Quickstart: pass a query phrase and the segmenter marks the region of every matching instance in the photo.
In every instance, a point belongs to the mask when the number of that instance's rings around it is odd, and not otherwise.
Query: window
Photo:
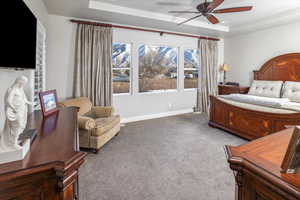
[[[113,46],[112,60],[113,70],[113,93],[116,94],[123,94],[130,93],[131,65],[131,46],[130,44],[118,43],[114,43]]]
[[[200,61],[199,50],[195,49],[188,49],[184,51],[184,87],[185,89],[196,88],[198,87],[198,74],[200,65]]]
[[[178,55],[177,48],[166,47],[162,46],[157,46],[141,45],[139,48],[139,92],[147,92],[168,90],[173,89],[177,89],[177,77],[178,59]]]
[[[37,42],[36,61],[36,68],[34,72],[34,91],[33,104],[33,108],[34,110],[38,110],[40,109],[39,92],[43,91],[45,88],[45,58],[46,32],[42,25],[38,23],[37,34]]]

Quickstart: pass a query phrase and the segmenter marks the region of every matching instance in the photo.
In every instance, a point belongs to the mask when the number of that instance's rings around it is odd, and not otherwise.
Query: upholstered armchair
[[[114,107],[101,107],[93,106],[89,99],[85,97],[79,97],[81,98],[71,99],[60,103],[60,106],[67,107],[74,106],[79,108],[78,115],[79,136],[80,144],[80,148],[87,148],[93,150],[96,154],[102,146],[110,140],[116,135],[120,132],[120,115],[114,115]]]

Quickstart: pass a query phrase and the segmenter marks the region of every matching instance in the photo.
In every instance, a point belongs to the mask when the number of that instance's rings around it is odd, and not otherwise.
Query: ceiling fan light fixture
[[[197,14],[196,16],[189,19],[185,21],[178,24],[179,25],[183,24],[200,17],[203,16],[205,16],[211,24],[226,23],[223,21],[220,22],[218,18],[213,15],[215,14],[232,13],[237,12],[241,12],[248,11],[252,10],[253,7],[251,6],[239,7],[230,8],[216,9],[218,7],[225,1],[223,0],[206,0],[202,3],[196,6],[196,10],[198,11],[169,11],[169,13],[186,14],[188,13],[193,14]]]

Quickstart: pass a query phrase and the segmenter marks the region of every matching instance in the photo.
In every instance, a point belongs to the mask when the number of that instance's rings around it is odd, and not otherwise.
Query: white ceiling
[[[214,36],[218,36],[234,34],[256,30],[286,23],[290,23],[296,20],[300,20],[300,0],[227,0],[218,8],[223,8],[245,6],[254,6],[253,10],[249,12],[245,12],[228,14],[218,14],[216,15],[222,23],[218,25],[210,25],[204,17],[200,18],[178,27],[177,23],[195,15],[183,15],[169,14],[168,11],[173,10],[195,10],[195,7],[205,0],[44,0],[50,14],[54,14],[59,15],[77,18],[81,18],[135,26],[139,26],[167,30],[197,34],[205,34]],[[161,5],[167,3],[170,5]]]

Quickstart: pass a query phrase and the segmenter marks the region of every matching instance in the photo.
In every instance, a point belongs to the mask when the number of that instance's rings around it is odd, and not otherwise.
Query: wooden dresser
[[[65,108],[60,110],[57,114],[48,117],[46,121],[42,121],[42,116],[40,112],[33,113],[28,122],[28,127],[38,129],[38,134],[31,146],[30,152],[26,156],[24,160],[3,164],[0,165],[0,200],[73,200],[78,199],[78,174],[79,168],[84,161],[86,154],[79,151],[77,127],[77,112],[75,108]]]
[[[249,90],[249,87],[244,87],[229,85],[218,85],[219,95],[225,95],[237,93],[243,94],[247,94]]]
[[[293,128],[290,129],[286,129],[282,131],[256,140],[247,144],[235,147],[226,146],[227,157],[230,164],[230,168],[234,171],[236,183],[236,200],[293,200],[300,199],[300,174],[281,174],[281,164],[285,154],[291,137],[293,132]]]

